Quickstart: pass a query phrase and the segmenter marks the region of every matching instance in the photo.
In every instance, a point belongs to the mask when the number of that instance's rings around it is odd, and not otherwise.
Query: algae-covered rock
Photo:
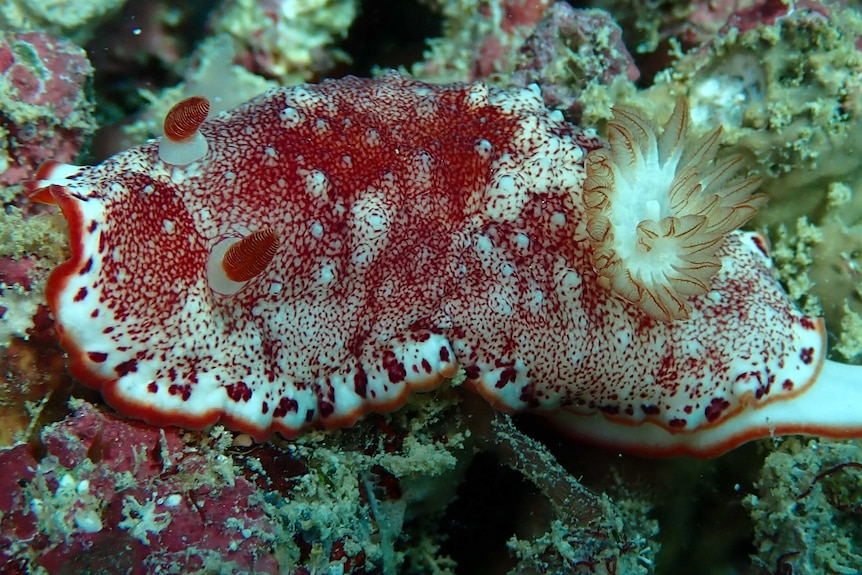
[[[828,183],[858,170],[855,151],[862,142],[862,111],[859,98],[862,93],[862,56],[855,44],[862,34],[862,23],[854,10],[835,11],[814,5],[790,10],[771,25],[763,24],[744,31],[732,28],[712,42],[681,56],[671,69],[660,75],[656,86],[647,94],[658,101],[685,95],[690,99],[694,124],[705,131],[720,125],[724,127],[723,143],[737,147],[750,155],[754,166],[764,177],[763,188],[773,199],[769,209],[760,214],[759,224],[770,224],[810,213],[825,200]]]
[[[5,0],[0,3],[0,29],[26,31],[42,31],[50,34],[71,37],[75,42],[83,43],[90,39],[96,27],[118,13],[127,0]]]
[[[757,485],[757,494],[749,495],[744,502],[755,523],[756,563],[771,573],[845,574],[859,573],[862,568],[862,451],[857,443],[791,439],[784,442],[781,448],[767,457]]]

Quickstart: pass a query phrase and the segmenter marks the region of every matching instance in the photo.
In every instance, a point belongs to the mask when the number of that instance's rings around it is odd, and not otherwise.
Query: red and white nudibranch
[[[795,432],[839,436],[862,435],[860,370],[826,361],[823,323],[798,313],[774,279],[763,238],[735,230],[763,200],[751,195],[756,182],[737,175],[738,159],[715,159],[716,134],[689,147],[683,104],[662,132],[630,108],[617,109],[607,146],[544,107],[537,88],[502,90],[481,84],[427,85],[392,73],[375,80],[351,78],[276,90],[208,120],[199,99],[169,116],[171,136],[120,153],[95,168],[46,163],[28,186],[36,198],[56,200],[69,223],[72,256],[50,276],[46,293],[75,377],[101,391],[109,405],[155,424],[203,427],[219,421],[262,440],[274,431],[292,436],[311,426],[349,426],[365,413],[397,409],[411,391],[430,389],[457,375],[501,410],[542,412],[574,436],[647,455],[715,455],[753,438]]]

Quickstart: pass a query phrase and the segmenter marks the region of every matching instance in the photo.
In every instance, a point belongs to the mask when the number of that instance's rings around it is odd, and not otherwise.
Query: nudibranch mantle
[[[429,85],[392,73],[375,80],[352,78],[273,90],[235,109],[205,120],[199,103],[192,103],[173,142],[206,141],[179,155],[156,140],[123,152],[92,168],[46,163],[28,186],[36,198],[57,201],[70,225],[71,257],[50,276],[46,293],[74,376],[102,392],[107,402],[122,412],[157,424],[202,427],[219,421],[262,440],[275,431],[292,437],[308,427],[349,426],[365,413],[397,409],[412,391],[430,389],[457,375],[501,410],[546,412],[580,436],[648,454],[712,455],[770,431],[755,425],[732,425],[740,415],[785,402],[796,409],[825,362],[823,322],[800,315],[773,278],[764,240],[753,233],[730,232],[710,254],[720,265],[706,292],[687,296],[687,320],[663,322],[600,284],[584,200],[587,154],[608,149],[594,134],[580,130],[544,107],[537,88],[502,90],[481,84]],[[780,430],[831,431],[820,412]]]

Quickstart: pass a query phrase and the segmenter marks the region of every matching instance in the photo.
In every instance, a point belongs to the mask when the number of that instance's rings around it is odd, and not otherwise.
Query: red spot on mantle
[[[252,396],[252,390],[243,382],[228,385],[226,385],[225,389],[229,398],[236,402],[246,402],[250,400]]]
[[[285,397],[282,397],[273,413],[273,417],[280,418],[290,413],[296,413],[298,409],[298,405],[297,400]]]
[[[391,351],[386,351],[382,362],[384,368],[387,372],[391,383],[401,383],[406,377],[406,369],[403,363],[397,361],[394,355]]]
[[[132,372],[137,372],[137,360],[133,358],[117,365],[114,369],[118,376],[122,377]]]
[[[102,363],[106,361],[108,356],[106,353],[100,352],[88,352],[88,356],[90,360],[96,363]]]
[[[728,401],[722,398],[713,398],[710,403],[705,409],[704,411],[707,421],[712,422],[716,421],[721,415],[730,405]]]
[[[501,389],[510,383],[515,381],[517,374],[516,370],[513,368],[505,368],[501,373],[498,380],[495,385],[495,389]]]

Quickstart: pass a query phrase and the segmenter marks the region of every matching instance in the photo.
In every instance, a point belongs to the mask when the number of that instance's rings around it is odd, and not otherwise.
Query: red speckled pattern
[[[597,285],[585,236],[581,190],[585,152],[602,144],[544,108],[537,90],[500,91],[480,84],[431,86],[390,74],[379,80],[348,79],[274,91],[205,123],[201,130],[209,144],[208,156],[185,167],[170,166],[158,159],[155,142],[129,150],[92,169],[54,166],[41,172],[39,185],[50,188],[70,223],[72,258],[53,273],[47,289],[75,375],[103,392],[108,402],[126,413],[157,423],[202,426],[219,420],[261,438],[276,430],[291,436],[311,425],[349,425],[364,413],[398,408],[411,390],[428,389],[463,369],[468,385],[505,410],[564,408],[574,413],[598,413],[627,425],[650,420],[677,434],[719,424],[744,407],[799,393],[814,377],[823,358],[823,325],[798,314],[771,276],[769,260],[749,234],[730,234],[720,251],[723,266],[709,294],[692,299],[692,319],[674,323],[655,322]],[[282,244],[269,268],[230,296],[213,292],[205,272],[211,251],[227,239],[240,238],[269,225],[279,232]]]

